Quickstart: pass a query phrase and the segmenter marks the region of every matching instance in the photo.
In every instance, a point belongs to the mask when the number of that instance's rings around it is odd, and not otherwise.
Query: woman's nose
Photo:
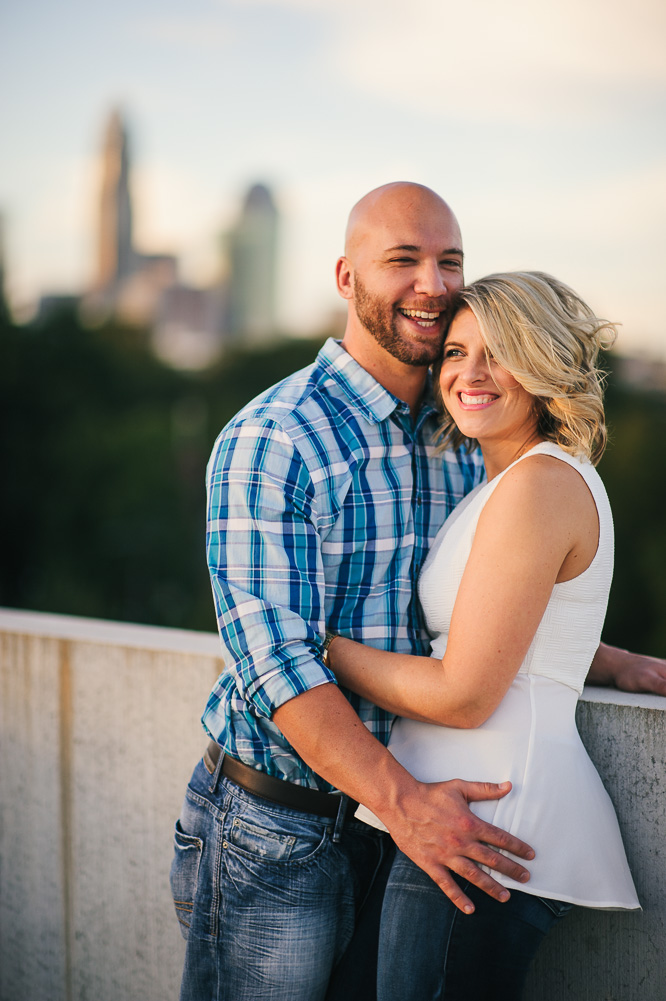
[[[485,355],[469,354],[465,360],[461,375],[468,383],[478,382],[484,380],[488,374],[488,367]]]

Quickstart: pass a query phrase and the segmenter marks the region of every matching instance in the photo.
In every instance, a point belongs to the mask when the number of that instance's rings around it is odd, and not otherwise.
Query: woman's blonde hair
[[[487,276],[463,288],[456,302],[456,313],[468,307],[476,318],[487,354],[511,374],[524,389],[533,396],[539,434],[572,454],[582,454],[596,464],[603,454],[607,436],[603,405],[603,385],[605,374],[597,365],[599,350],[612,344],[616,335],[614,323],[598,318],[573,290],[548,274],[537,272],[511,272]],[[444,415],[439,437],[440,448],[459,447],[462,443],[471,449],[475,443],[463,436],[444,407],[439,392],[440,360],[435,367],[435,386]]]

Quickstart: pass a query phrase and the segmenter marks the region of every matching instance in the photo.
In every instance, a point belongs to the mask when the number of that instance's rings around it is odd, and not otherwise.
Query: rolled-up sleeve
[[[311,474],[289,435],[271,420],[249,417],[222,433],[217,442],[208,467],[207,556],[224,658],[226,682],[233,678],[235,702],[244,702],[246,711],[269,720],[278,707],[304,691],[336,680],[320,660],[319,651],[324,625],[324,576],[316,514],[316,499]],[[212,733],[211,720],[203,720]]]

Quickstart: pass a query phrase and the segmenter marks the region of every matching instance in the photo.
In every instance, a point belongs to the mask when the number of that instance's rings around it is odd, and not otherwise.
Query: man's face
[[[463,284],[462,251],[459,231],[455,218],[441,201],[424,197],[413,199],[409,204],[389,204],[373,225],[367,226],[359,239],[355,254],[352,281],[354,310],[360,324],[378,344],[395,358],[408,365],[420,367],[428,366],[439,356],[451,313],[452,300]]]

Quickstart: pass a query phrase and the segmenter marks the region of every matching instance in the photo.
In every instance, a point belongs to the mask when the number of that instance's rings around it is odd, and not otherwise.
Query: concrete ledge
[[[90,642],[98,646],[103,645],[207,655],[219,658],[220,642],[217,634],[165,628],[46,613],[38,613],[0,608],[0,632],[12,633],[66,640]]]
[[[170,901],[168,874],[172,851],[171,832],[190,772],[207,742],[198,720],[212,683],[222,668],[216,635],[5,610],[0,611],[0,1001],[138,1001],[169,1001],[177,998],[184,949]],[[578,707],[579,729],[615,803],[644,912],[636,915],[576,909],[546,941],[531,977],[525,1001],[659,1001],[666,981],[666,869],[665,865],[666,699],[589,687]]]

